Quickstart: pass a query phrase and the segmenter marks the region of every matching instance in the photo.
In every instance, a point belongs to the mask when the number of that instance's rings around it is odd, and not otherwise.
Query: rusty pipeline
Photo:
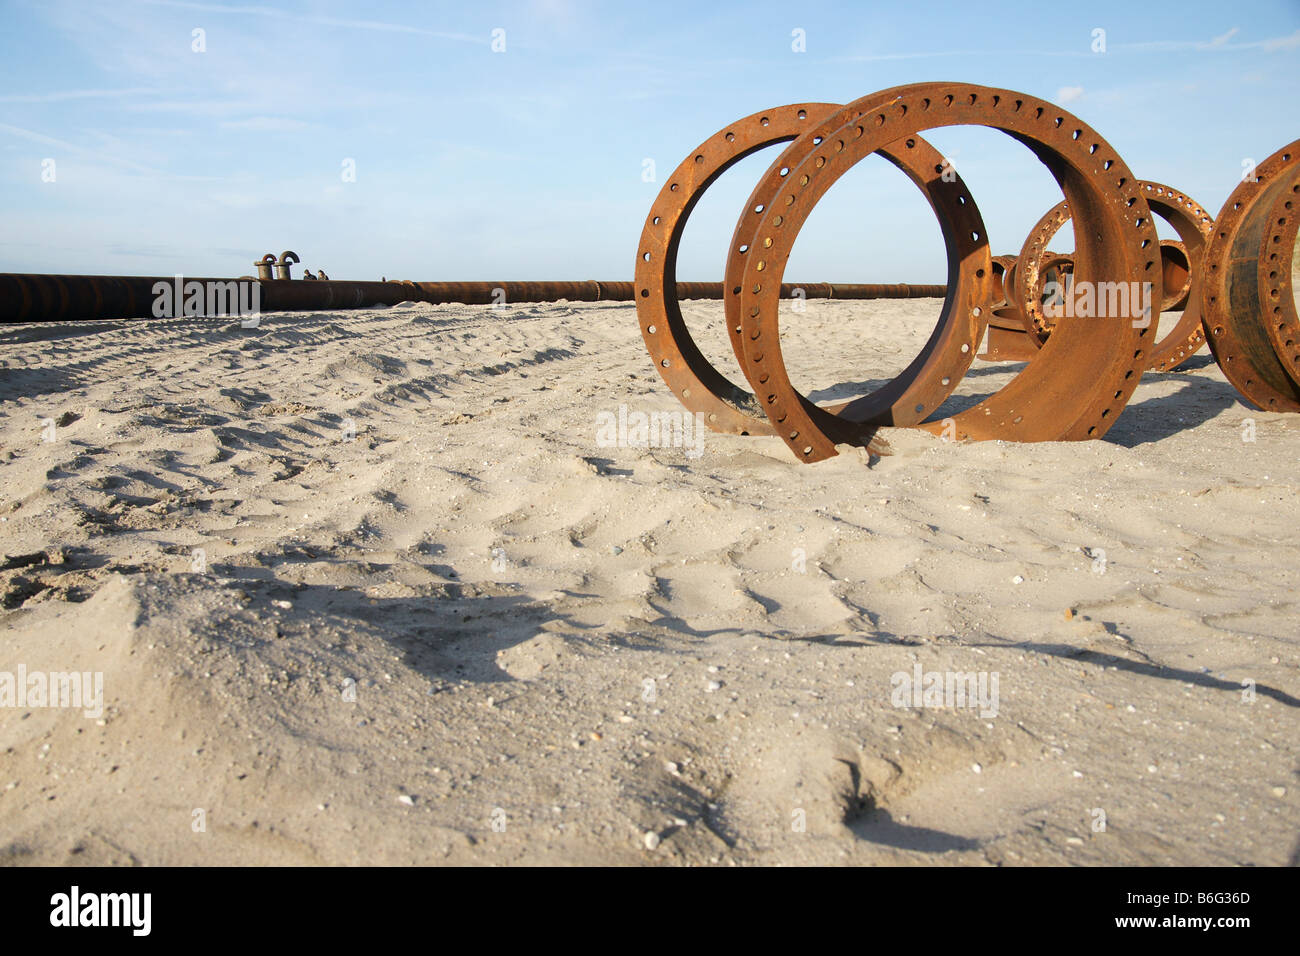
[[[253,300],[251,286],[256,286],[257,307],[261,312],[339,310],[389,306],[409,301],[443,304],[502,305],[559,301],[630,301],[635,297],[632,281],[453,282],[359,281],[330,280],[323,274],[315,281],[261,278],[261,271],[278,264],[273,255],[258,262],[259,278],[96,276],[25,274],[0,274],[0,324],[95,320],[167,318],[186,315],[229,314],[232,310],[208,308],[213,292],[222,303],[242,295],[244,303]],[[806,298],[839,298],[856,299],[943,296],[943,285],[869,285],[820,282],[786,286],[786,295],[793,297],[799,289]],[[678,283],[680,298],[722,299],[722,283]]]

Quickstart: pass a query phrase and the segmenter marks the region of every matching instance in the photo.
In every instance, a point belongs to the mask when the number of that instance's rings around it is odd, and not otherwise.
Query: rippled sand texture
[[[217,320],[0,329],[0,669],[103,672],[106,711],[98,720],[71,709],[0,707],[0,858],[15,863],[538,863],[1281,864],[1296,860],[1300,793],[1300,609],[1297,605],[1300,417],[1248,410],[1205,355],[1186,372],[1150,375],[1104,442],[953,445],[910,431],[889,432],[895,454],[870,464],[855,449],[814,467],[798,466],[778,440],[706,435],[701,450],[601,446],[597,415],[678,409],[644,354],[630,304],[559,304],[507,309],[414,305],[350,313],[265,315],[259,329]],[[791,364],[820,401],[896,372],[925,338],[939,303],[815,301],[786,324]],[[913,706],[894,689],[919,669],[998,677],[997,707]],[[686,312],[718,359],[730,362],[713,303],[689,303]],[[949,407],[968,405],[1015,372],[978,363]]]

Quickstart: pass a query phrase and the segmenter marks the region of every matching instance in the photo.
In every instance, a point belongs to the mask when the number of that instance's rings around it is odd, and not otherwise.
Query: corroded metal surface
[[[823,411],[849,422],[873,425],[912,425],[922,420],[951,395],[970,366],[991,310],[992,267],[983,219],[969,189],[954,169],[945,171],[944,156],[918,135],[909,135],[879,148],[876,152],[905,174],[922,192],[939,222],[949,263],[946,299],[970,295],[970,308],[952,308],[946,303],[927,343],[912,362],[886,385],[851,401],[822,407]],[[742,213],[729,247],[726,270],[726,325],[738,363],[745,364],[742,336],[741,295],[746,262],[765,250],[756,246],[751,250],[745,230],[748,217]],[[820,145],[811,139],[804,154],[789,147],[781,158],[777,176],[784,177]],[[762,212],[762,183],[747,200],[745,209]]]
[[[1182,244],[1161,242],[1162,278],[1181,282],[1172,292],[1166,284],[1161,311],[1182,311],[1182,315],[1173,328],[1159,338],[1152,352],[1150,369],[1156,371],[1172,371],[1201,349],[1205,343],[1199,292],[1206,249],[1214,232],[1214,220],[1205,209],[1185,194],[1169,186],[1145,181],[1142,186],[1151,209],[1169,223],[1179,235]],[[1171,253],[1181,253],[1182,268]]]
[[[1091,228],[1079,237],[1074,257],[1076,281],[1149,284],[1158,296],[1162,288],[1157,239],[1151,215],[1136,178],[1100,135],[1064,110],[1022,93],[962,84],[931,83],[895,88],[856,100],[802,134],[771,166],[743,213],[738,233],[749,248],[741,283],[740,310],[745,373],[774,429],[802,462],[834,456],[836,443],[869,444],[875,432],[871,425],[850,422],[821,410],[793,387],[784,364],[779,343],[779,284],[794,241],[816,202],[851,166],[887,144],[937,127],[974,124],[1000,129],[1030,146],[1058,180],[1071,208],[1078,209]],[[918,427],[961,439],[998,438],[1027,441],[1100,437],[1114,423],[1145,369],[1151,333],[1130,314],[1059,321],[1040,355],[998,393],[949,419],[927,421]],[[950,282],[944,317],[976,318],[992,303],[991,263],[978,284],[962,286]],[[987,244],[970,251],[989,263]],[[962,265],[949,260],[950,279]]]
[[[752,394],[735,383],[703,356],[683,319],[674,287],[679,243],[691,211],[714,181],[743,158],[770,145],[793,140],[813,123],[840,108],[837,104],[801,103],[764,110],[727,125],[692,151],[667,179],[649,213],[639,242],[636,274],[638,319],[645,345],[661,377],[688,410],[702,414],[708,426],[717,431],[738,434],[773,434]],[[917,182],[940,155],[925,143],[913,140],[911,145],[900,143],[882,148],[882,153]],[[732,259],[724,283],[728,330],[739,358],[738,321],[733,309],[739,290],[735,283],[739,270]],[[927,197],[953,218],[959,216],[953,188],[927,192]],[[840,286],[800,286],[805,297],[846,298]],[[935,386],[949,393],[961,376],[959,372],[938,385],[943,375],[931,376]],[[983,227],[972,200],[968,215],[982,232]],[[796,286],[784,284],[781,297],[792,298]],[[932,289],[943,296],[945,286]]]
[[[1191,288],[1192,272],[1185,245],[1181,241],[1171,240],[1161,240],[1160,245],[1164,291],[1164,300],[1161,305],[1161,312],[1183,311],[1188,302]]]
[[[830,458],[839,442],[870,446],[879,425],[915,425],[954,439],[1071,440],[1099,437],[1112,425],[1146,367],[1172,368],[1199,346],[1199,267],[1212,221],[1198,205],[1169,187],[1138,181],[1100,135],[1064,110],[1024,94],[963,84],[915,84],[874,93],[847,105],[797,104],[756,113],[730,125],[702,144],[675,170],[650,211],[638,249],[636,293],[642,337],[662,377],[687,408],[704,414],[713,429],[742,434],[778,434],[802,462]],[[929,340],[904,372],[866,397],[819,407],[793,386],[780,348],[780,300],[792,293],[782,276],[797,236],[818,200],[854,163],[880,152],[921,188],[941,224],[949,261],[942,314]],[[675,280],[676,254],[686,219],[709,184],[744,156],[781,141],[789,143],[768,169],[743,208],[728,249],[724,301],[728,334],[750,390],[738,386],[703,358],[681,317]],[[925,130],[954,125],[985,125],[1002,131],[1028,145],[1061,185],[1066,198],[1038,223],[1018,256],[991,257],[976,202],[951,168],[919,135]],[[966,372],[987,330],[987,359],[1027,362],[1026,368],[992,397],[946,419],[935,415]],[[1073,210],[1085,224],[1073,253],[1051,253],[1046,246]],[[1156,317],[1182,306],[1184,315],[1156,347]],[[1152,212],[1169,219],[1181,240],[1159,242]]]
[[[246,282],[257,284],[261,312],[353,309],[393,305],[406,301],[498,305],[527,302],[576,301],[632,301],[635,296],[634,284],[628,281],[454,282],[365,281],[359,282],[331,280],[322,274],[317,281],[199,277],[184,277],[182,283],[219,284]],[[0,324],[156,317],[159,284],[173,288],[177,277],[97,276],[25,274],[0,274]],[[791,297],[797,287],[805,298],[875,299],[943,296],[944,286],[896,284],[835,284],[820,282],[786,286],[784,294]],[[678,283],[677,293],[680,298],[722,299],[722,282],[706,283]],[[268,269],[277,264],[274,257],[254,265]]]
[[[1144,181],[1139,184],[1150,209],[1171,224],[1182,242],[1159,242],[1162,292],[1158,300],[1152,291],[1150,322],[1154,329],[1158,324],[1160,312],[1183,309],[1183,314],[1168,332],[1159,338],[1149,352],[1149,369],[1157,371],[1171,371],[1198,351],[1205,341],[1199,303],[1191,294],[1198,285],[1199,270],[1205,247],[1213,230],[1213,221],[1207,212],[1188,196],[1164,184]],[[1014,298],[1024,312],[1027,328],[1040,343],[1046,340],[1055,323],[1052,317],[1045,314],[1040,293],[1044,274],[1051,264],[1045,250],[1048,242],[1071,217],[1068,202],[1063,201],[1044,214],[1026,239],[1017,260]]]
[[[1294,383],[1300,384],[1300,322],[1298,318],[1294,287],[1296,275],[1297,223],[1300,219],[1300,173],[1292,179],[1290,187],[1277,195],[1267,216],[1268,228],[1259,260],[1258,277],[1264,303],[1264,325],[1278,357]]]
[[[1037,357],[1041,349],[1035,338],[1030,335],[1022,328],[1012,328],[995,324],[991,321],[988,328],[985,351],[977,356],[981,360],[989,362],[1029,362]]]
[[[993,304],[995,308],[1007,304],[1006,283],[1006,276],[1014,266],[1016,257],[1012,255],[1001,255],[992,257],[993,291]]]
[[[802,103],[761,111],[722,129],[695,148],[669,176],[649,211],[638,245],[635,278],[638,318],[643,340],[659,375],[689,412],[701,414],[711,430],[735,434],[772,434],[750,394],[734,383],[704,357],[689,330],[680,310],[676,280],[677,254],[686,223],[695,205],[714,181],[743,158],[765,147],[794,139],[813,122],[836,109],[836,104]]]
[[[1253,175],[1235,188],[1219,213],[1205,257],[1200,294],[1203,318],[1213,353],[1227,379],[1256,407],[1271,411],[1300,411],[1300,354],[1296,350],[1294,306],[1290,285],[1291,259],[1283,260],[1283,246],[1294,246],[1296,223],[1293,204],[1300,191],[1300,143],[1298,139],[1258,164]]]

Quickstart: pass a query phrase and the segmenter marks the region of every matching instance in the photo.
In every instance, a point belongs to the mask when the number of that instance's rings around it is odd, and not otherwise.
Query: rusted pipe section
[[[1024,311],[1014,293],[1008,300],[1008,289],[1015,290],[1017,255],[994,256],[993,265],[995,293],[1000,299],[992,311],[985,351],[976,357],[985,362],[1027,362],[1033,360],[1041,349],[1043,343],[1029,331]],[[1044,256],[1040,267],[1043,279],[1040,291],[1042,301],[1060,302],[1073,271],[1073,257],[1048,251]]]
[[[1007,278],[1013,269],[1016,258],[1014,255],[999,255],[992,258],[993,291],[993,303],[995,308],[1006,304],[1008,300],[1007,293]]]
[[[906,368],[886,384],[846,403],[827,405],[821,410],[845,424],[845,435],[862,434],[862,426],[906,426],[921,422],[947,400],[969,369],[990,315],[994,293],[992,262],[981,212],[963,179],[948,167],[942,153],[917,134],[881,146],[876,152],[903,173],[920,190],[939,222],[949,262],[945,304],[926,344]],[[734,292],[726,300],[727,325],[735,355],[742,368],[746,366],[742,305],[746,270],[754,252],[761,255],[768,242],[755,246],[750,230],[752,222],[772,199],[761,182],[746,202],[728,250],[725,285]],[[777,177],[787,179],[794,165],[788,146]]]
[[[637,251],[636,298],[643,340],[661,376],[688,409],[704,413],[717,431],[778,436],[802,463],[831,457],[844,442],[877,449],[876,429],[883,424],[911,424],[950,439],[1073,440],[1102,437],[1116,420],[1146,367],[1153,334],[1125,304],[1112,314],[1062,317],[1041,350],[1028,333],[1029,311],[1040,311],[1039,266],[1076,273],[1077,282],[1148,289],[1156,302],[1164,290],[1150,208],[1133,174],[1098,133],[1054,104],[1014,91],[962,84],[932,83],[901,86],[871,94],[846,105],[800,104],[763,111],[730,124],[690,153],[671,175],[650,209]],[[925,346],[904,372],[882,388],[850,403],[819,406],[793,385],[781,352],[781,301],[792,293],[782,276],[802,226],[819,200],[849,168],[878,152],[906,172],[930,202],[945,236],[948,270],[940,319]],[[994,263],[975,201],[921,136],[927,129],[974,124],[998,129],[1029,146],[1059,182],[1069,205],[1085,211],[1088,230],[1077,230],[1075,255],[1044,260],[1046,231],[1033,261],[1032,303],[1021,294],[1023,257]],[[677,247],[686,218],[704,190],[737,161],[763,147],[789,141],[745,202],[727,253],[727,332],[750,390],[735,385],[701,355],[685,327],[674,291]],[[1009,384],[977,405],[944,417],[940,407],[966,371],[987,327],[991,351],[1034,358]]]
[[[314,282],[204,277],[160,277],[0,274],[0,324],[143,318],[166,318],[203,315],[235,315],[252,310],[263,312],[337,309],[392,305],[414,298],[402,284],[377,282]]]
[[[1161,312],[1171,312],[1184,310],[1188,302],[1192,278],[1192,272],[1185,246],[1182,242],[1174,240],[1161,240],[1160,249],[1165,298],[1161,305]]]
[[[1206,252],[1199,297],[1211,349],[1225,376],[1252,405],[1267,411],[1300,411],[1300,327],[1294,298],[1292,269],[1297,227],[1297,206],[1300,202],[1300,139],[1286,146],[1255,166],[1254,174],[1236,187],[1219,212]]]
[[[259,278],[182,277],[179,296],[176,277],[48,275],[40,274],[0,274],[0,324],[172,317],[209,314],[234,314],[234,308],[208,310],[209,296],[215,293],[219,304],[242,294],[244,303],[253,302],[252,286],[256,286],[257,309],[262,312],[340,310],[389,306],[408,301],[494,305],[559,301],[633,301],[633,283],[625,281],[464,282],[344,281],[327,279],[323,274],[318,281],[260,278],[261,271],[281,267],[274,255],[257,262]],[[795,288],[803,289],[805,298],[846,298],[857,299],[943,296],[943,285],[869,285],[809,283],[789,285],[787,295],[793,297]],[[680,298],[722,299],[722,283],[678,283]],[[203,302],[204,308],[186,309],[186,299]],[[283,258],[286,272],[297,256]],[[201,300],[185,291],[201,289]]]
[[[435,303],[497,304],[550,302],[562,300],[590,302],[601,301],[632,301],[637,298],[634,282],[589,280],[570,282],[545,281],[529,282],[464,282],[460,283],[426,282],[414,283],[421,294],[414,300]],[[821,283],[789,283],[782,286],[782,297],[816,299],[871,299],[941,297],[946,293],[944,285]],[[678,299],[718,300],[723,298],[724,284],[719,282],[676,282]]]
[[[799,232],[817,202],[848,169],[885,145],[940,127],[975,124],[1000,130],[1026,144],[1053,173],[1071,207],[1085,210],[1089,229],[1076,231],[1075,282],[1149,284],[1157,302],[1162,292],[1161,274],[1143,250],[1158,245],[1150,210],[1130,170],[1098,132],[1056,105],[1016,91],[956,83],[922,83],[893,88],[861,98],[809,128],[776,159],[741,214],[737,235],[748,248],[739,296],[745,374],[774,430],[801,462],[813,462],[837,455],[836,444],[871,445],[873,428],[851,428],[800,393],[792,383],[782,356],[777,288]],[[975,406],[946,417],[933,415],[917,427],[954,439],[1035,441],[1096,439],[1106,433],[1128,401],[1146,365],[1151,331],[1139,325],[1130,309],[1109,316],[1061,319],[1040,355],[1004,387]],[[991,263],[986,244],[967,248],[964,256],[983,258],[983,285],[950,287],[942,318],[977,315],[992,294]],[[967,262],[949,248],[949,275]]]
[[[745,435],[774,434],[752,394],[736,384],[701,353],[680,311],[681,288],[675,281],[678,247],[690,214],[708,187],[740,160],[758,150],[795,139],[811,125],[842,108],[835,104],[803,103],[766,109],[729,124],[690,152],[666,180],[647,217],[638,246],[636,270],[637,308],[643,341],[658,373],[682,404],[715,431]],[[965,315],[937,326],[931,340],[936,345],[888,385],[854,401],[827,409],[827,414],[855,422],[910,423],[924,417],[923,412],[945,400],[969,366],[982,325]],[[948,248],[961,247],[986,231],[974,202],[961,180],[933,176],[932,169],[943,162],[940,154],[918,136],[883,146],[879,152],[917,184],[939,216]],[[778,295],[782,299],[908,297],[919,294],[946,296],[953,283],[918,290],[908,286],[858,286],[781,284]],[[732,240],[726,270],[725,322],[737,360],[742,359],[737,301],[740,294],[739,277],[748,245]],[[978,265],[972,259],[971,280]]]
[[[985,350],[976,357],[987,362],[1028,362],[1037,357],[1041,349],[1037,341],[1022,328],[1015,328],[997,324],[991,319],[988,329]]]
[[[947,288],[944,284],[909,284],[905,283],[885,284],[840,283],[783,283],[781,287],[781,298],[836,299],[894,299],[917,298],[944,298]],[[709,283],[699,283],[694,285],[707,285],[711,290],[716,286],[719,292],[717,296],[711,294],[700,298],[721,298],[721,284]],[[803,296],[796,294],[799,289],[803,290]]]
[[[1184,310],[1178,321],[1145,352],[1150,371],[1172,371],[1200,349],[1205,340],[1198,297],[1192,295],[1199,287],[1199,276],[1204,250],[1215,225],[1211,216],[1191,198],[1168,185],[1147,181],[1137,183],[1151,211],[1173,226],[1181,241],[1160,241],[1160,287],[1166,291],[1157,299],[1152,291],[1146,320],[1153,330],[1158,327],[1160,312]],[[1055,324],[1053,317],[1045,314],[1043,298],[1040,293],[1047,270],[1051,267],[1053,254],[1045,251],[1047,243],[1071,217],[1068,202],[1061,202],[1048,211],[1034,227],[1018,255],[1015,271],[1013,302],[1024,312],[1026,329],[1039,344],[1046,342]],[[1085,294],[1094,292],[1093,303],[1102,301],[1102,289],[1080,287]],[[1066,292],[1079,291],[1067,285]],[[1068,311],[1073,304],[1064,303]]]
[[[797,104],[756,113],[730,124],[690,153],[671,175],[652,206],[637,248],[636,297],[642,337],[660,375],[683,404],[718,431],[779,436],[802,463],[829,458],[843,442],[877,449],[876,429],[882,424],[913,425],[951,439],[1074,440],[1102,437],[1119,416],[1148,364],[1154,334],[1144,302],[1117,295],[1104,312],[1077,316],[1069,309],[1049,329],[1042,320],[1042,279],[1070,274],[1086,286],[1146,290],[1156,303],[1164,300],[1149,199],[1130,171],[1099,134],[1054,104],[1014,91],[961,84],[932,83],[901,86],[868,95],[847,105]],[[928,342],[906,370],[885,386],[854,402],[819,406],[793,386],[781,352],[781,300],[792,295],[782,276],[801,228],[818,201],[849,168],[875,152],[892,161],[922,189],[943,229],[949,265],[942,314]],[[1067,199],[1040,224],[1019,257],[993,260],[974,200],[920,134],[932,128],[974,124],[997,129],[1028,145],[1059,182]],[[675,279],[676,255],[686,220],[702,193],[733,164],[763,147],[789,142],[745,201],[728,249],[725,307],[729,337],[750,391],[736,385],[703,357],[682,320]],[[990,357],[1032,359],[1024,370],[990,398],[945,418],[939,408],[966,371],[987,328]],[[1077,251],[1068,257],[1046,253],[1046,243],[1066,220],[1071,207],[1083,210],[1088,229],[1076,230]],[[1194,266],[1193,244],[1180,232]]]

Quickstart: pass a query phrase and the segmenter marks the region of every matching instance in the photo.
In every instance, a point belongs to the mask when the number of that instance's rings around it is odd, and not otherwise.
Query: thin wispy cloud
[[[150,88],[127,88],[123,89],[93,89],[41,92],[42,93],[6,94],[0,95],[0,103],[49,103],[88,99],[118,99],[139,96],[158,95],[160,91]]]
[[[1051,57],[1091,56],[1096,55],[1086,51],[1030,49],[1026,50],[1006,50],[1002,51],[974,50],[917,51],[830,57],[825,59],[832,62],[878,62],[946,58],[977,57],[981,58],[1000,57],[1046,56]]]
[[[1132,43],[1112,44],[1111,50],[1150,52],[1212,51],[1235,52],[1255,50],[1270,52],[1300,48],[1300,29],[1288,35],[1253,41],[1235,43],[1230,40],[1239,33],[1239,28],[1234,27],[1222,35],[1207,41],[1185,41],[1155,40]]]
[[[974,8],[958,7],[922,24],[876,17],[846,0],[803,6],[789,23],[740,4],[709,8],[695,0],[666,0],[654,18],[635,6],[552,0],[490,0],[472,5],[336,0],[255,0],[22,0],[23,15],[5,17],[0,45],[15,52],[8,81],[0,89],[0,185],[11,213],[0,219],[0,263],[106,273],[147,262],[111,256],[108,248],[176,247],[196,275],[248,273],[253,243],[283,242],[356,276],[404,274],[470,279],[508,272],[544,279],[579,273],[621,275],[663,176],[687,150],[728,121],[786,101],[842,102],[897,84],[937,78],[1015,89],[1053,99],[1095,126],[1133,168],[1173,183],[1216,209],[1238,179],[1240,155],[1255,155],[1295,137],[1277,104],[1300,96],[1300,12],[1291,0],[1257,0],[1249,19],[1210,0],[1131,5],[1124,20],[1048,7],[1033,22],[992,20]],[[1003,138],[953,127],[934,135],[987,202],[988,230],[1015,242],[1060,195],[1054,180]],[[800,253],[826,275],[861,275],[861,255],[849,251],[857,221],[828,204],[821,230],[800,243]],[[730,235],[735,213],[724,197],[743,203],[764,162],[759,157],[713,186],[693,223],[694,235]],[[908,242],[873,247],[872,267],[880,281],[943,275],[942,250]],[[1194,151],[1170,151],[1181,115],[1213,115],[1216,134]],[[716,246],[687,239],[680,274],[692,278],[714,278]],[[54,247],[19,254],[2,243],[37,235]],[[45,156],[58,159],[58,185],[42,182],[38,167]],[[1105,52],[1092,52],[1094,26],[1113,23]],[[185,214],[160,218],[133,215],[146,202]],[[491,29],[506,28],[510,45],[492,52]],[[806,53],[791,48],[791,28],[806,29]],[[660,182],[643,180],[645,158],[656,161]],[[1149,104],[1168,100],[1183,111],[1152,111]],[[196,26],[207,31],[200,50],[191,40]]]
[[[1254,50],[1274,51],[1300,48],[1300,30],[1285,36],[1235,43],[1230,41],[1240,33],[1240,28],[1234,27],[1223,34],[1206,41],[1153,40],[1130,43],[1111,43],[1109,51],[1132,52],[1165,52],[1222,50],[1228,52]],[[1037,56],[1058,57],[1093,57],[1099,55],[1087,49],[1069,50],[1030,48],[1014,50],[968,50],[906,51],[833,57],[825,58],[834,62],[879,62],[970,57],[984,58]]]
[[[72,154],[154,178],[185,182],[204,182],[219,181],[221,177],[176,174],[157,169],[130,159],[79,145],[29,129],[0,122],[0,134],[6,134],[45,146],[57,151],[52,158],[58,159],[60,154]]]
[[[1300,30],[1299,30],[1287,36],[1264,41],[1260,42],[1260,48],[1270,52],[1282,49],[1295,49],[1300,48]]]
[[[257,116],[241,120],[221,122],[220,126],[224,129],[265,132],[290,131],[305,129],[309,124],[299,120],[283,117]]]
[[[172,99],[133,103],[124,107],[127,111],[137,113],[182,114],[188,118],[222,116],[265,108],[270,104],[250,98],[238,100],[180,100]]]
[[[379,21],[349,19],[309,14],[272,7],[252,6],[236,6],[190,2],[186,0],[141,0],[149,5],[227,15],[266,17],[347,29],[410,34],[483,45],[490,43],[490,38],[452,32],[433,30],[412,25]]]
[[[131,160],[113,156],[31,130],[0,122],[0,133],[4,133],[46,146],[66,152],[88,157],[148,175],[162,175],[159,171]]]

